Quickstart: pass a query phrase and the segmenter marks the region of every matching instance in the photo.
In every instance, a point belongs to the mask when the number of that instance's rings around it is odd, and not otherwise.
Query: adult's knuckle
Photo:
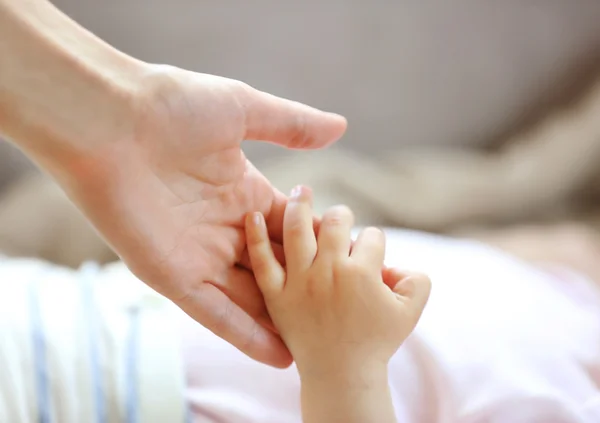
[[[256,89],[247,83],[239,80],[232,79],[228,80],[230,81],[231,87],[233,91],[241,95],[252,95],[255,90]]]
[[[313,142],[313,137],[309,133],[308,128],[308,124],[307,119],[305,115],[301,113],[297,113],[294,117],[289,127],[289,137],[291,145],[297,148],[302,148],[302,147],[311,145]]]
[[[216,335],[221,336],[225,336],[230,326],[232,315],[233,308],[233,304],[228,302],[225,306],[221,308],[219,312],[215,316],[212,326],[212,330]]]
[[[258,336],[260,331],[260,327],[258,323],[254,323],[251,330],[245,333],[244,338],[241,343],[242,351],[250,351],[257,341]]]

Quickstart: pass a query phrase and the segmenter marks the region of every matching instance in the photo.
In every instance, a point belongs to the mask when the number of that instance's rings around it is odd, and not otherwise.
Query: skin
[[[291,355],[277,333],[271,331],[264,303],[245,258],[244,216],[252,210],[264,214],[272,241],[279,243],[282,237],[282,219],[287,200],[245,157],[240,147],[242,140],[262,140],[297,149],[323,148],[341,137],[347,126],[344,118],[270,95],[238,81],[145,63],[119,52],[76,24],[45,0],[0,0],[0,134],[9,139],[53,177],[132,271],[146,283],[175,302],[193,318],[253,358],[281,368],[291,364]]]
[[[385,239],[383,232],[375,228],[365,228],[353,244],[351,238],[353,215],[347,207],[337,206],[325,212],[317,237],[313,230],[310,190],[298,187],[294,191],[285,211],[283,237],[286,268],[281,266],[272,249],[263,215],[258,212],[248,216],[246,222],[248,249],[257,280],[273,322],[294,357],[300,376],[303,421],[307,423],[335,422],[354,423],[374,422],[387,423],[396,421],[388,383],[388,361],[416,326],[428,299],[431,285],[429,279],[422,275],[408,275],[396,269],[384,269]]]

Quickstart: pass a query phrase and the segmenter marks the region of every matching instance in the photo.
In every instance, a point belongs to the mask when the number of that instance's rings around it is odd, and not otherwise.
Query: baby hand
[[[426,276],[409,275],[384,267],[385,239],[383,232],[374,228],[364,228],[353,245],[351,239],[352,213],[348,208],[341,206],[331,208],[324,214],[317,238],[313,228],[311,194],[307,188],[295,188],[284,215],[284,248],[286,269],[281,266],[273,253],[263,216],[259,213],[249,215],[246,222],[248,251],[257,282],[263,294],[270,316],[292,354],[301,375],[310,372],[325,376],[331,372],[345,372],[353,368],[381,364],[386,365],[391,357],[414,328],[428,299],[431,284]]]

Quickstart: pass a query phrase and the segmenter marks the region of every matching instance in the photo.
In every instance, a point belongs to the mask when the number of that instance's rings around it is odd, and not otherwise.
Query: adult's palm
[[[251,272],[239,265],[245,250],[243,220],[248,211],[260,211],[265,215],[273,240],[280,240],[283,214],[287,199],[262,176],[245,157],[240,147],[242,140],[263,140],[298,149],[323,147],[337,140],[345,131],[346,123],[343,118],[263,93],[237,81],[165,67],[152,67],[148,77],[143,80],[145,94],[136,100],[135,128],[129,138],[100,144],[87,159],[78,163],[80,180],[70,194],[133,272],[146,283],[172,300],[193,318],[256,359],[277,366],[287,366],[292,359],[278,335],[265,328],[266,310]]]

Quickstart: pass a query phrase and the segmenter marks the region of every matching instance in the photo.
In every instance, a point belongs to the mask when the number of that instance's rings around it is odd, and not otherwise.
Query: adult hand
[[[237,81],[143,63],[112,48],[65,16],[46,0],[0,1],[0,131],[54,177],[136,275],[176,303],[192,317],[257,360],[283,367],[292,361],[280,337],[257,324],[268,320],[262,299],[251,272],[237,265],[245,248],[243,221],[247,211],[264,213],[273,239],[279,239],[286,200],[246,159],[239,146],[244,139],[265,140],[295,149],[321,148],[337,140],[346,129],[345,119],[266,94]]]
[[[291,148],[303,149],[324,147],[338,139],[345,132],[346,122],[342,117],[326,113],[261,92],[237,81],[161,66],[152,68],[143,81],[145,93],[138,102],[135,129],[130,137],[96,146],[70,165],[68,187],[70,194],[133,272],[143,281],[172,300],[193,318],[255,359],[277,366],[288,366],[292,359],[279,336],[258,323],[268,318],[264,303],[251,272],[238,265],[245,250],[244,217],[250,210],[264,213],[272,240],[281,240],[283,215],[287,200],[245,157],[240,147],[242,140],[265,140]]]

